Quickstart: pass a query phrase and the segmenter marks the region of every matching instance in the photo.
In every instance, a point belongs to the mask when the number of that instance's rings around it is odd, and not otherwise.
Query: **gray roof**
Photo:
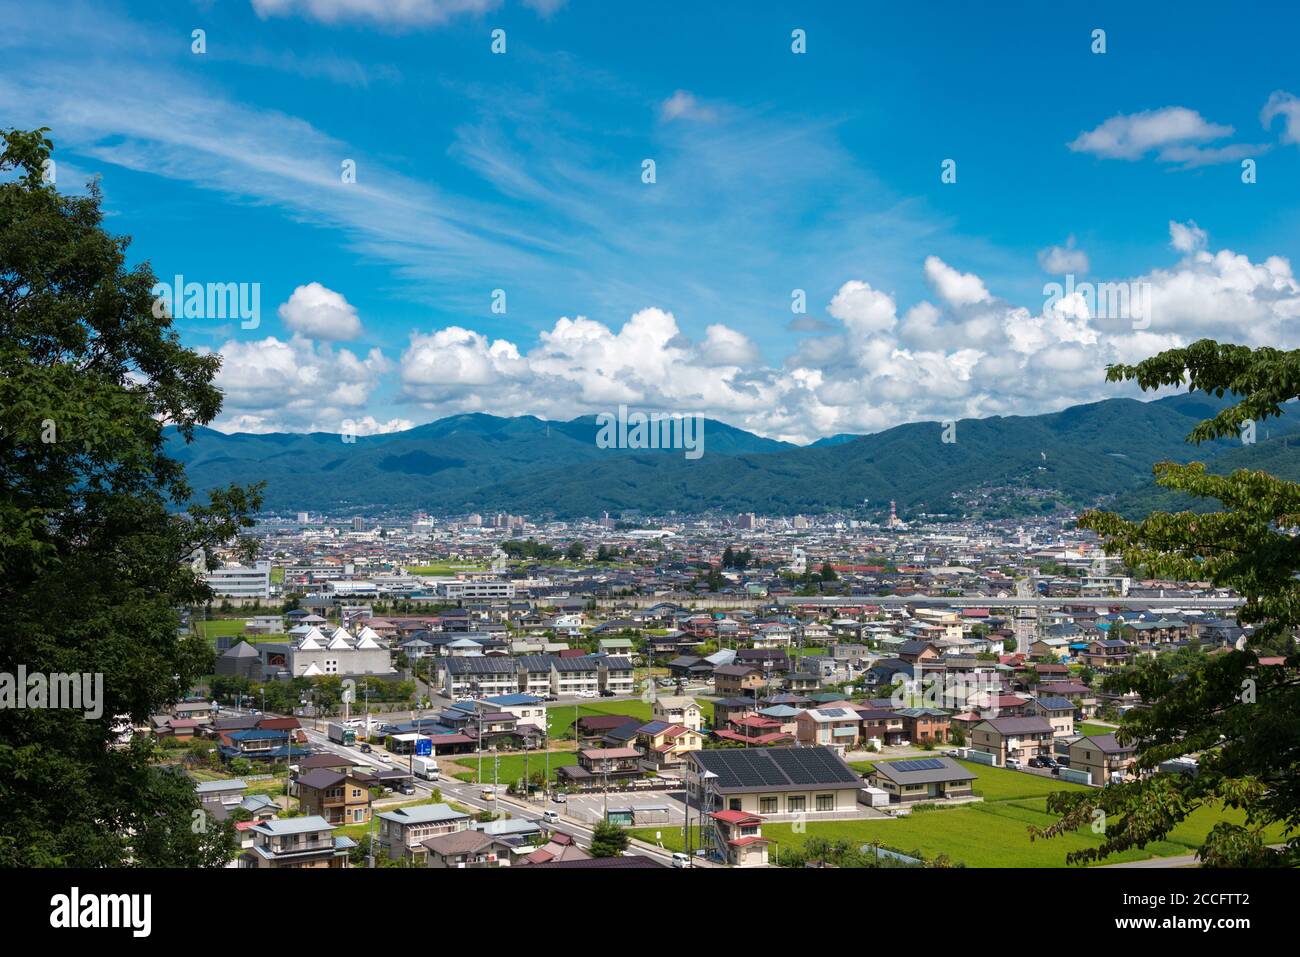
[[[323,830],[333,830],[333,826],[322,817],[317,815],[271,820],[257,824],[253,829],[260,832],[275,836],[308,833]]]
[[[977,777],[977,773],[969,770],[950,758],[944,757],[913,759],[894,762],[882,762],[874,765],[874,772],[900,785],[911,785],[973,780]]]
[[[380,818],[404,825],[423,824],[464,819],[470,816],[455,810],[445,803],[409,806],[380,814]]]
[[[1046,718],[1039,717],[1003,717],[986,719],[985,723],[990,724],[1000,735],[1009,735],[1033,733],[1053,733],[1053,728]]]

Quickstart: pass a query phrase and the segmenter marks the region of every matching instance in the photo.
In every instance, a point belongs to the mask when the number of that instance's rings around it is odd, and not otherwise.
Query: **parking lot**
[[[685,817],[684,792],[680,790],[670,791],[657,790],[636,792],[610,792],[607,797],[601,794],[567,795],[564,805],[549,803],[549,807],[558,809],[564,815],[587,824],[592,824],[603,819],[605,808],[628,808],[634,811],[638,808],[668,807],[668,819],[662,823],[664,827],[681,827]],[[638,821],[633,826],[658,826],[657,820]],[[692,822],[698,812],[692,808],[691,813]]]

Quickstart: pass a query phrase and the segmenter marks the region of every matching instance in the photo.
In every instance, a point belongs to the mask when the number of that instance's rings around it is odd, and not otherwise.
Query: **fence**
[[[1058,768],[1058,775],[1061,780],[1073,783],[1088,785],[1092,783],[1090,772],[1073,769],[1065,767]]]

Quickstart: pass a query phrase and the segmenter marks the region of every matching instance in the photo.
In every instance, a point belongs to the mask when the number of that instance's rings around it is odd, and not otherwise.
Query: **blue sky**
[[[1300,229],[1300,80],[1291,68],[1298,16],[1283,4],[1253,6],[1250,16],[1217,4],[934,4],[621,3],[550,0],[250,0],[43,4],[0,1],[0,111],[6,125],[51,126],[62,189],[99,174],[112,229],[134,236],[133,252],[165,279],[260,283],[262,315],[256,330],[213,319],[177,320],[187,343],[225,354],[223,429],[393,429],[463,410],[565,418],[627,405],[707,414],[765,434],[801,441],[921,419],[1036,412],[1118,393],[1101,380],[1103,366],[1207,335],[1254,344],[1292,345],[1300,298],[1292,269]],[[1044,285],[1069,271],[1080,282],[1141,282],[1153,295],[1150,317],[1106,316],[1087,301],[1045,307]],[[805,291],[807,314],[791,313],[792,291]],[[356,183],[341,182],[340,163],[355,160]],[[206,53],[192,53],[192,30],[205,30]],[[806,53],[791,51],[793,29],[806,31]],[[1257,181],[1243,184],[1241,160],[1255,161]],[[956,161],[956,183],[941,182],[941,163]],[[506,53],[491,53],[494,29],[505,30]],[[656,182],[642,183],[643,160],[655,160]],[[1105,54],[1092,52],[1095,28],[1105,29]],[[506,312],[492,311],[495,289],[505,290]]]

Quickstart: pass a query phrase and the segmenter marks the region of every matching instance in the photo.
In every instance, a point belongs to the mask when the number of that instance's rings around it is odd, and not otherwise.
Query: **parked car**
[[[403,795],[413,795],[416,793],[416,789],[412,783],[408,782],[403,782],[398,789]]]
[[[557,792],[552,796],[552,800],[556,803],[566,803],[567,799],[563,792]]]
[[[600,697],[611,697],[615,696],[615,692],[609,689],[605,689],[600,692]]]
[[[1022,762],[1018,759],[1010,758],[1005,761],[1005,766],[1007,769],[1018,770],[1023,770]]]

